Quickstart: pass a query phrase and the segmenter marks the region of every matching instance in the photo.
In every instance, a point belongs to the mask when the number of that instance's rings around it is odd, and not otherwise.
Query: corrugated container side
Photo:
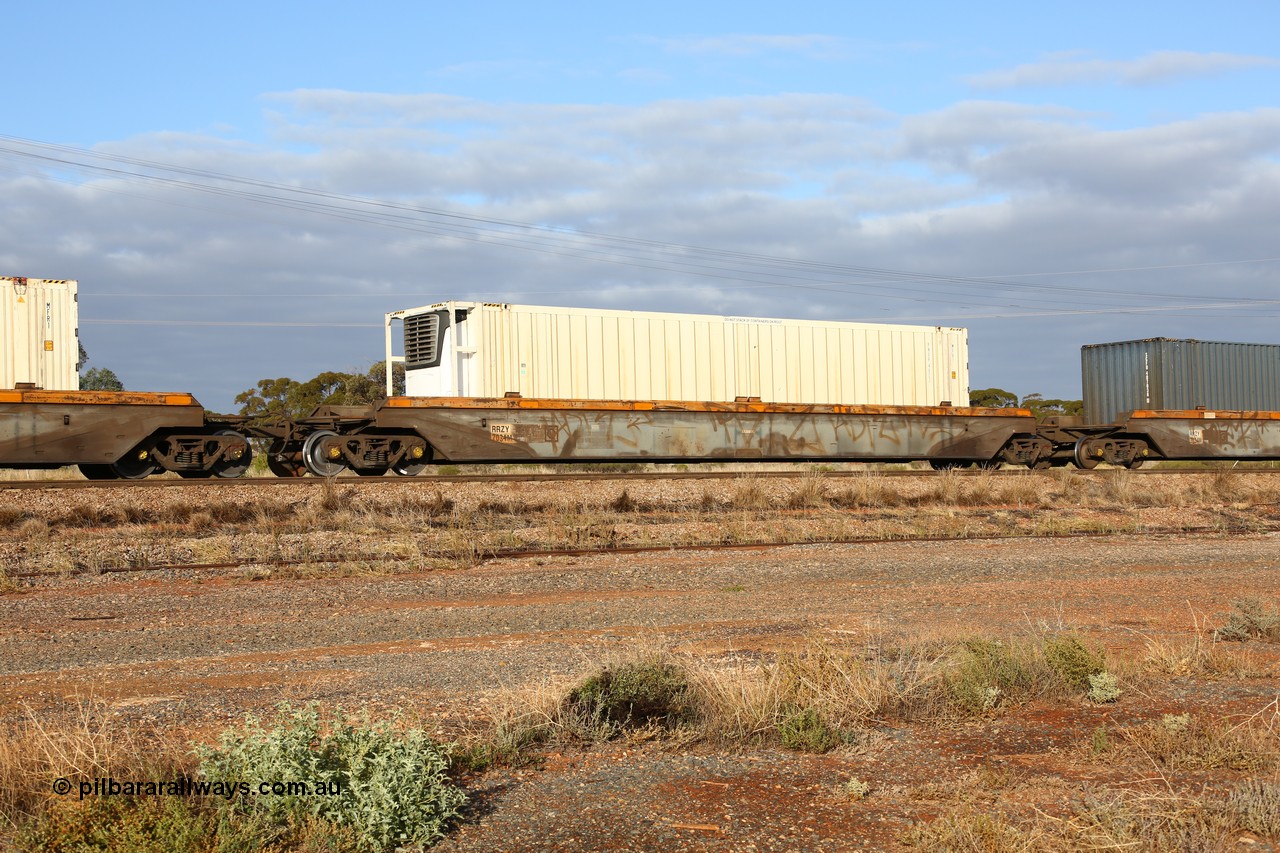
[[[760,397],[765,403],[935,405],[943,401],[968,405],[967,330],[951,328],[841,323],[453,302],[388,314],[405,320],[406,345],[420,337],[418,317],[442,317],[438,364],[416,363],[409,357],[406,386],[409,396],[499,397],[511,391],[530,398],[716,401],[731,401],[737,397]]]
[[[1202,406],[1211,410],[1240,411],[1280,411],[1280,345],[1203,341],[1159,338],[1082,346],[1082,389],[1086,418],[1097,423],[1113,423],[1126,412],[1138,409],[1190,410]]]
[[[3,362],[0,366],[0,388],[15,388],[18,383],[30,383],[47,390],[79,390],[79,380],[76,368],[79,358],[78,333],[78,286],[75,280],[50,280],[0,276],[0,346]]]

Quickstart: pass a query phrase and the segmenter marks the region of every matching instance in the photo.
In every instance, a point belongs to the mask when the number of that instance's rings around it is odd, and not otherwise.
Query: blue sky
[[[1275,42],[1280,7],[1265,3],[1074,4],[1029,13],[1027,4],[800,4],[654,3],[618,11],[590,3],[495,3],[477,7],[436,3],[328,4],[26,4],[6,11],[7,43],[20,46],[0,84],[0,274],[81,279],[83,339],[95,366],[113,367],[132,388],[191,391],[216,410],[262,377],[360,368],[380,357],[382,312],[451,297],[566,305],[961,325],[971,328],[973,386],[1076,396],[1079,345],[1161,335],[1280,343],[1275,225],[1280,219],[1280,55]],[[585,233],[653,242],[643,258],[624,245]]]

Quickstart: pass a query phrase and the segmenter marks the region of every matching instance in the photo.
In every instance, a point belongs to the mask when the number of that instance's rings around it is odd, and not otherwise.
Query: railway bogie
[[[329,430],[316,430],[304,440],[301,450],[301,459],[307,469],[318,476],[333,476],[348,469],[361,476],[381,476],[391,469],[402,475],[411,475],[421,472],[430,458],[428,444],[420,436],[372,431],[339,434]]]

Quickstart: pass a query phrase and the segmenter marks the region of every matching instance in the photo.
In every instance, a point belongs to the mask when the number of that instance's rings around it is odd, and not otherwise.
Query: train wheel
[[[333,477],[345,470],[346,466],[341,460],[335,461],[328,457],[324,450],[323,443],[329,439],[338,437],[336,433],[326,430],[318,430],[307,437],[303,445],[301,456],[304,464],[309,472],[318,477]]]
[[[253,457],[252,448],[245,439],[244,449],[235,456],[225,456],[213,466],[212,473],[220,478],[238,478],[247,472],[252,463]],[[214,432],[214,436],[224,436],[243,440],[243,436],[233,430],[225,429]]]
[[[86,463],[78,465],[79,470],[86,479],[95,481],[117,479],[117,475],[110,464],[90,464]]]
[[[1124,467],[1131,470],[1142,467],[1146,460],[1144,457],[1135,457],[1124,463]]]
[[[142,449],[135,449],[110,466],[118,478],[133,480],[143,479],[162,470],[161,466],[154,460],[149,451]]]
[[[1079,469],[1091,470],[1097,467],[1099,463],[1096,453],[1097,447],[1096,443],[1085,438],[1081,438],[1074,444],[1072,461]]]
[[[405,450],[399,461],[392,465],[391,469],[399,476],[417,476],[423,472],[432,455],[429,446],[414,440]]]

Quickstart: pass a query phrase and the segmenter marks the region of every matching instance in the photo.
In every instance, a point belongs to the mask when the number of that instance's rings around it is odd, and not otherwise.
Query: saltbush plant
[[[354,838],[357,849],[378,853],[406,846],[426,846],[438,840],[465,801],[465,795],[445,775],[449,765],[447,750],[421,729],[397,729],[388,722],[350,721],[340,716],[326,722],[314,706],[298,709],[283,704],[271,723],[249,716],[242,727],[225,730],[216,745],[199,748],[200,773],[206,783],[246,783],[255,790],[247,795],[223,796],[218,803],[221,836],[238,823],[251,823],[259,841],[274,828],[278,834],[321,820],[337,826]],[[264,783],[307,785],[306,794],[299,790],[260,794],[256,787]]]
[[[1115,676],[1108,672],[1104,671],[1088,675],[1089,687],[1086,695],[1089,700],[1098,704],[1107,704],[1117,701],[1122,694],[1118,681]]]

